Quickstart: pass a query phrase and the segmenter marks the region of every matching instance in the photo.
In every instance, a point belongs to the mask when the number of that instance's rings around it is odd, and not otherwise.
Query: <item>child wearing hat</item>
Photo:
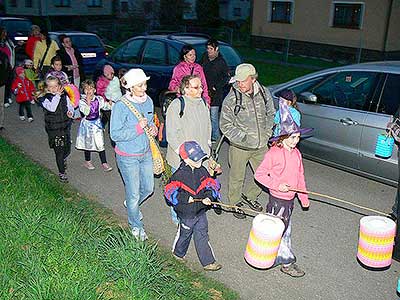
[[[267,151],[262,162],[255,172],[255,179],[264,186],[268,188],[270,195],[266,210],[269,213],[281,217],[285,227],[282,239],[279,248],[277,257],[275,261],[275,265],[281,265],[281,271],[293,277],[301,277],[306,274],[295,264],[296,258],[291,247],[291,217],[294,207],[294,200],[297,195],[303,208],[309,208],[308,194],[296,192],[298,190],[306,191],[306,187],[301,153],[296,147],[300,139],[301,134],[312,131],[308,128],[301,129],[296,123],[289,111],[289,107],[284,101],[280,101],[279,105],[280,117],[280,127],[279,131],[275,137],[271,138],[272,144],[271,148]]]
[[[196,141],[187,141],[180,146],[179,153],[183,161],[171,178],[165,188],[165,196],[169,205],[173,206],[180,220],[177,233],[172,250],[174,255],[177,259],[182,260],[186,254],[193,234],[194,236],[195,248],[204,270],[209,271],[218,271],[222,266],[216,262],[213,252],[209,242],[208,229],[208,223],[206,213],[210,206],[212,200],[220,198],[220,185],[218,181],[212,178],[206,168],[202,166],[202,160],[208,156]]]
[[[33,82],[25,77],[25,71],[23,67],[17,67],[15,70],[17,76],[12,83],[11,89],[16,96],[16,101],[19,105],[19,117],[21,121],[25,121],[25,115],[24,111],[26,111],[28,119],[28,123],[34,121],[31,109],[31,103],[34,99],[35,88]]]
[[[301,115],[297,107],[297,97],[295,93],[291,90],[287,89],[285,89],[279,93],[279,101],[283,101],[287,104],[290,115],[291,114],[294,121],[298,126],[301,126]],[[274,136],[278,135],[278,134],[280,130],[280,111],[278,110],[275,115],[274,120]]]
[[[33,61],[30,59],[25,59],[23,65],[24,70],[25,68],[25,77],[30,80],[34,83],[35,87],[37,87],[37,85],[36,84],[39,79],[37,75],[37,74],[33,68]],[[36,103],[33,100],[32,104]]]

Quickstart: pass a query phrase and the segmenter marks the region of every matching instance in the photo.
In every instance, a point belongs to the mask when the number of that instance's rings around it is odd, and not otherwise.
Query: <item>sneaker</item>
[[[104,163],[103,162],[102,167],[105,172],[109,172],[113,170],[113,168],[109,165],[107,164],[109,163]]]
[[[95,168],[91,161],[85,161],[83,165],[83,166],[89,170],[94,170]]]
[[[258,212],[262,212],[263,208],[260,203],[255,200],[256,201],[252,201],[248,199],[246,195],[242,194],[241,193],[241,198],[242,198],[244,203],[246,204],[252,209]]]
[[[33,100],[32,100],[29,102],[33,105],[35,105],[35,101]]]
[[[143,228],[140,230],[140,237],[139,235],[140,241],[144,242],[144,241],[148,240],[148,237],[146,233]]]
[[[28,120],[29,123],[34,121],[35,120],[31,117],[29,117]]]
[[[8,98],[8,103],[11,104],[13,103],[13,100],[10,98]]]
[[[204,266],[204,268],[203,269],[207,271],[217,271],[221,269],[222,267],[222,265],[215,262],[214,263]]]
[[[5,103],[4,106],[6,108],[8,108],[10,105],[10,103]]]
[[[23,121],[25,120],[25,116],[19,116],[19,118],[22,122]]]
[[[239,219],[245,219],[246,217],[246,216],[244,212],[244,211],[239,208],[235,208],[237,209],[234,209],[233,216]],[[238,207],[243,207],[243,203],[241,202],[240,202],[235,205]]]
[[[68,178],[66,174],[64,173],[60,173],[59,176],[59,180],[64,183],[67,183],[68,182]]]
[[[283,273],[287,274],[292,277],[303,277],[305,274],[305,272],[300,269],[295,263],[293,263],[287,266],[282,265],[281,269],[280,269]]]
[[[133,227],[131,231],[133,236],[136,240],[137,241],[141,240],[140,239],[140,229],[136,227]]]
[[[185,260],[185,258],[184,257],[180,257],[178,256],[174,253],[173,252],[173,257],[177,260],[181,262],[184,262]]]

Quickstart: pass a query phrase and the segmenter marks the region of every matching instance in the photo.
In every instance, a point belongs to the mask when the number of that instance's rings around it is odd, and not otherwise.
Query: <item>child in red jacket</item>
[[[19,116],[20,120],[24,121],[25,119],[24,110],[26,110],[27,115],[28,119],[28,123],[34,121],[31,109],[31,102],[34,98],[35,88],[33,83],[29,79],[25,78],[25,71],[23,67],[17,67],[15,71],[17,76],[14,80],[11,86],[11,90],[13,91],[16,96],[16,101],[19,105]]]

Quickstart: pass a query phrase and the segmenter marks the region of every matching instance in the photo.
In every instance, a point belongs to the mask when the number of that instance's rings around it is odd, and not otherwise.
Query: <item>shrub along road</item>
[[[239,292],[242,299],[322,299],[326,300],[347,299],[394,299],[396,294],[396,285],[400,270],[400,264],[394,261],[390,269],[383,271],[369,271],[361,267],[356,260],[359,220],[365,212],[352,210],[341,205],[330,205],[326,199],[318,199],[313,197],[309,211],[303,211],[296,202],[293,218],[293,245],[299,264],[306,272],[305,277],[297,279],[292,278],[280,272],[278,268],[266,271],[253,269],[245,263],[243,256],[251,226],[252,218],[248,217],[244,220],[237,220],[229,212],[218,216],[211,211],[208,213],[210,238],[217,259],[223,266],[222,271],[207,274]],[[306,180],[309,190],[327,194],[382,211],[389,211],[392,204],[395,192],[394,188],[309,161],[305,161]],[[68,173],[70,184],[104,206],[110,209],[125,222],[126,214],[123,204],[124,196],[123,184],[116,169],[110,173],[103,172],[97,155],[91,156],[96,169],[92,171],[83,168],[83,153],[74,149],[68,163]],[[43,113],[38,107],[32,107],[35,120],[32,124],[18,120],[17,105],[13,104],[6,111],[5,129],[1,133],[8,141],[18,146],[30,157],[56,174],[56,166],[53,152],[48,148],[47,137],[44,130]],[[154,195],[144,203],[142,209],[146,231],[163,246],[169,248],[174,238],[176,229],[170,219],[169,209],[164,202],[160,180],[156,179]],[[221,150],[220,160],[226,172],[220,177],[222,184],[222,194],[227,195],[227,144]],[[197,270],[201,269],[192,244],[187,257],[189,267]],[[116,167],[114,157],[107,138],[107,157],[111,166]],[[260,201],[265,208],[267,196],[263,193]],[[76,122],[71,130],[75,138],[77,128]]]

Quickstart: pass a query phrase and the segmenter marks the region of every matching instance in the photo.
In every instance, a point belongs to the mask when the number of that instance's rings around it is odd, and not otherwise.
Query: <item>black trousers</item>
[[[215,262],[215,258],[211,247],[209,243],[208,228],[208,222],[207,217],[205,211],[193,218],[189,219],[181,219],[178,230],[177,235],[173,249],[174,254],[179,257],[184,257],[186,254],[193,234],[194,238],[195,248],[199,259],[203,267],[210,264]]]
[[[64,174],[65,172],[66,164],[66,160],[69,155],[70,155],[71,151],[71,140],[69,135],[64,138],[63,142],[59,143],[57,141],[53,148],[56,158],[56,162],[58,170],[60,174]]]
[[[99,156],[101,161],[101,163],[107,163],[106,156],[106,154],[105,150],[99,152]],[[85,161],[90,161],[91,159],[91,152],[93,151],[84,150]]]
[[[19,116],[24,116],[24,111],[26,111],[28,119],[29,118],[33,118],[31,107],[31,103],[28,101],[20,103],[19,104]]]

